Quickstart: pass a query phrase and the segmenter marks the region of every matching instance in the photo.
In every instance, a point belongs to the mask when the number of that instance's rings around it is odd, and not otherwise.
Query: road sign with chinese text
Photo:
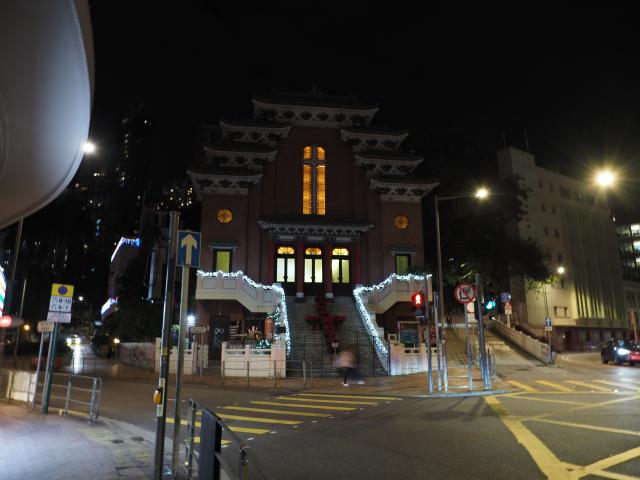
[[[54,322],[43,321],[39,321],[37,325],[37,331],[40,333],[48,333],[53,332],[53,331],[55,324]]]
[[[47,322],[64,323],[70,323],[71,321],[71,313],[69,312],[59,312],[49,311],[47,317]]]

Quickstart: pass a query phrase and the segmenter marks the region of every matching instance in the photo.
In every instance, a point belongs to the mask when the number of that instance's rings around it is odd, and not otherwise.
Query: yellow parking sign
[[[52,285],[51,296],[54,297],[64,297],[73,298],[74,285],[59,284],[55,283]]]

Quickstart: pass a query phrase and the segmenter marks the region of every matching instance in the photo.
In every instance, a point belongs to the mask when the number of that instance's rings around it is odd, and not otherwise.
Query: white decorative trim
[[[221,120],[219,123],[221,127],[223,137],[227,138],[233,135],[237,132],[242,134],[239,136],[234,136],[233,141],[256,143],[264,143],[270,145],[276,145],[278,141],[287,137],[291,129],[291,125],[275,125],[271,126],[267,125],[236,125],[227,121]],[[271,136],[278,135],[280,138],[276,139]]]
[[[262,229],[269,230],[270,233],[276,236],[287,235],[297,236],[346,237],[357,237],[362,233],[366,232],[374,226],[372,224],[364,225],[332,225],[310,224],[293,224],[277,223],[263,220],[259,220],[258,223]]]
[[[347,126],[351,126],[357,123],[355,119],[360,120],[363,125],[369,125],[373,117],[378,110],[378,107],[366,108],[332,107],[328,106],[307,106],[292,104],[269,103],[261,100],[253,99],[254,111],[254,117],[259,118],[264,117],[264,112],[272,112],[274,121],[286,122],[298,126],[308,126],[332,128]]]
[[[382,201],[406,202],[415,203],[420,202],[421,198],[437,186],[437,182],[426,184],[422,183],[396,182],[392,180],[383,180],[372,178],[370,180],[370,189],[374,190],[379,193]]]
[[[355,154],[355,164],[360,167],[368,167],[364,168],[367,178],[379,175],[405,175],[413,171],[423,160],[423,158],[415,160],[404,160],[371,156],[364,154]]]
[[[406,132],[396,134],[371,131],[372,132],[356,132],[345,129],[341,129],[341,140],[352,145],[353,152],[357,152],[372,148],[384,150],[392,150],[397,149],[402,142],[407,138],[408,133]]]
[[[198,270],[197,275],[201,277],[216,277],[221,276],[223,279],[232,277],[245,282],[255,289],[273,290],[280,295],[280,300],[276,307],[281,313],[283,322],[286,328],[285,337],[287,356],[290,354],[291,347],[289,326],[287,314],[286,297],[284,290],[280,285],[275,283],[270,286],[265,285],[255,282],[241,271],[229,273],[220,271],[210,272],[206,272],[202,270]]]
[[[273,162],[278,152],[275,150],[268,152],[247,152],[240,148],[237,150],[228,150],[221,148],[217,148],[214,146],[209,147],[205,146],[204,149],[208,161],[213,162],[217,159],[218,163],[221,167],[232,168],[247,168],[254,171],[262,171],[264,164]]]
[[[220,194],[247,195],[249,186],[259,183],[263,174],[243,175],[232,175],[217,173],[205,173],[189,170],[188,172],[198,200],[202,200],[202,195],[215,193]]]

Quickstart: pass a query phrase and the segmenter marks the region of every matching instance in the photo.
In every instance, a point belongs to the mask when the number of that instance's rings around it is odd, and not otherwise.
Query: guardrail
[[[544,363],[549,363],[549,348],[548,344],[543,343],[519,331],[502,324],[494,320],[488,319],[486,322],[487,326],[491,328],[497,333]]]
[[[68,415],[70,407],[77,406],[87,409],[88,419],[91,423],[98,418],[102,396],[102,391],[103,387],[101,378],[78,375],[54,373],[52,382],[50,399],[60,401],[58,406],[64,415]],[[35,394],[32,400],[32,407],[34,410],[38,394],[42,395],[43,382],[38,382],[38,388],[40,391]],[[49,407],[56,406],[52,402]]]
[[[190,398],[187,422],[187,436],[185,440],[185,454],[184,465],[186,478],[190,480],[198,479],[203,480],[227,478],[234,480],[261,479],[266,480],[269,478],[261,471],[255,458],[249,450],[249,445],[241,439],[213,412]],[[224,456],[222,448],[227,449],[228,454]],[[222,439],[223,433],[226,438]]]

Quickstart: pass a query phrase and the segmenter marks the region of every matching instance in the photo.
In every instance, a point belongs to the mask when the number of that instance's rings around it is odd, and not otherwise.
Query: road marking
[[[618,403],[636,400],[640,398],[640,396],[634,395],[630,395],[623,398],[619,398],[612,400],[605,401],[597,403],[590,404],[555,412],[549,412],[544,414],[529,416],[531,417],[523,417],[522,420],[526,421],[543,418],[554,415],[561,414],[574,413],[572,412],[588,409],[597,408]]]
[[[319,417],[328,417],[330,414],[323,413],[301,412],[288,411],[269,409],[256,408],[246,407],[227,406],[223,409],[232,410],[236,410],[253,412],[268,413],[288,415],[298,416]]]
[[[612,456],[580,468],[574,471],[575,478],[578,478],[598,472],[627,461],[640,456],[640,446]]]
[[[593,380],[596,382],[609,385],[615,386],[619,388],[623,388],[628,389],[632,391],[640,391],[640,386],[630,385],[626,385],[623,383],[613,382],[605,380]]]
[[[514,395],[512,396],[508,396],[509,398],[526,400],[543,402],[552,403],[566,404],[573,405],[591,405],[587,402],[579,402],[553,399],[539,398],[528,397],[523,395]]]
[[[271,431],[267,429],[251,428],[244,427],[230,426],[229,428],[232,432],[239,433],[251,433],[260,435],[262,434],[271,433]]]
[[[510,380],[507,382],[522,390],[529,392],[537,392],[540,391],[530,386],[520,382]]]
[[[325,410],[337,410],[341,411],[354,410],[357,408],[355,407],[329,406],[323,405],[304,405],[292,403],[269,402],[265,401],[250,401],[251,404],[267,405],[280,406],[284,406],[302,408],[318,409]]]
[[[600,476],[605,478],[609,478],[615,480],[640,480],[640,477],[635,477],[617,473],[605,471],[600,470],[600,471],[593,472],[595,476]]]
[[[221,440],[221,445],[225,446],[226,445],[232,443],[230,440],[223,440],[225,439]],[[195,444],[199,444],[200,442],[200,438],[201,437],[198,436],[194,437],[194,442]]]
[[[537,380],[536,382],[549,387],[565,392],[573,392],[574,390],[564,386],[560,384],[555,383],[543,380]]]
[[[524,421],[534,421],[565,426],[569,427],[585,429],[590,430],[601,431],[610,433],[621,434],[636,436],[640,436],[640,431],[634,431],[619,429],[605,427],[601,427],[593,425],[583,424],[574,423],[555,420],[543,419],[533,419]]]
[[[291,397],[276,397],[276,399],[283,400],[289,400],[307,402],[316,402],[329,403],[348,404],[363,405],[361,404],[368,405],[378,405],[378,402],[353,401],[341,400],[330,400],[314,399],[294,397],[290,396]]]
[[[297,425],[303,423],[302,421],[289,420],[277,419],[264,418],[260,417],[249,417],[243,416],[233,415],[221,413],[216,414],[221,418],[226,419],[237,420],[241,420],[253,422],[264,423],[272,423],[290,425]]]
[[[305,393],[303,394],[295,394],[298,396],[329,397],[346,398],[355,399],[362,399],[366,400],[368,399],[375,400],[401,400],[397,397],[375,396],[367,396],[345,395],[339,395],[321,394]]]
[[[498,399],[494,396],[487,396],[483,399],[511,432],[520,444],[524,446],[540,469],[547,478],[559,479],[567,479],[571,478],[570,474],[565,466],[553,453],[548,447],[526,428],[521,422],[514,420]]]
[[[166,422],[171,424],[175,423],[175,419],[172,417],[166,417]],[[181,425],[188,425],[188,421],[184,419],[181,419]],[[195,424],[196,427],[200,427],[201,426],[201,422],[200,421],[196,421]]]
[[[585,382],[573,380],[568,380],[565,382],[580,386],[592,389],[593,390],[604,392],[611,392],[611,388],[605,388],[600,386]]]

